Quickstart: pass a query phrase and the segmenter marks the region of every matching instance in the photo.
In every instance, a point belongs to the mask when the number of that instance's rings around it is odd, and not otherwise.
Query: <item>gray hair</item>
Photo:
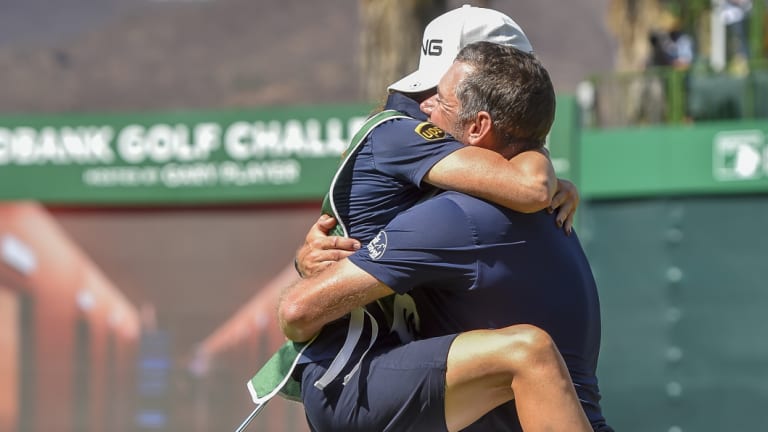
[[[518,152],[542,147],[554,120],[555,110],[555,93],[548,72],[534,55],[510,47],[487,42],[477,42],[464,47],[458,54],[455,61],[470,65],[470,70],[455,89],[457,98],[461,105],[457,119],[459,130],[468,122],[472,121],[481,110],[489,113],[498,136],[508,145],[515,145]]]

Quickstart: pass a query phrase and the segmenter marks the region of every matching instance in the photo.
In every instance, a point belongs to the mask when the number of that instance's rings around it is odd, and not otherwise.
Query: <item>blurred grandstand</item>
[[[577,86],[576,94],[583,111],[583,124],[588,127],[624,127],[709,121],[768,118],[768,105],[765,100],[768,93],[768,37],[766,31],[766,3],[762,1],[732,0],[699,0],[685,1],[665,0],[643,10],[621,9],[615,5],[625,2],[615,1],[611,22],[620,42],[616,71],[597,71]],[[689,41],[690,56],[682,64],[669,57],[676,54],[664,50],[675,49],[672,38],[682,36]],[[729,8],[743,12],[740,21],[730,24],[724,15]]]

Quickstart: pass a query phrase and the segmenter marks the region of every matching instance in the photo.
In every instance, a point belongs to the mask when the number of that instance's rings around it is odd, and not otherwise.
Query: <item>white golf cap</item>
[[[531,53],[533,49],[521,27],[508,16],[495,10],[465,5],[448,12],[436,18],[427,25],[424,32],[418,70],[390,85],[387,90],[409,93],[416,93],[436,87],[440,79],[450,67],[459,51],[465,46],[473,42],[484,41],[511,46],[523,51]]]

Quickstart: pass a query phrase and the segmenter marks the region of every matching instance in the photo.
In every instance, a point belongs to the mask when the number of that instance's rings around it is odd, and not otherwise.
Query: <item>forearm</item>
[[[280,326],[284,334],[288,339],[298,342],[308,341],[320,331],[324,325],[342,317],[352,309],[351,304],[356,304],[352,298],[347,298],[334,304],[330,304],[326,302],[312,302],[307,300],[307,291],[312,290],[313,287],[306,285],[312,283],[317,277],[312,277],[298,282],[286,289],[281,297],[278,318]]]
[[[520,212],[529,213],[539,211],[548,207],[556,189],[557,181],[551,162],[545,154],[533,151],[525,152],[509,160],[497,153],[481,148],[468,146],[453,153],[436,164],[425,177],[425,181],[443,189],[459,191],[491,201]]]
[[[500,188],[499,192],[494,191],[499,197],[495,199],[486,198],[518,211],[526,213],[533,213],[544,209],[549,206],[557,188],[557,178],[552,164],[549,158],[543,154],[535,151],[528,151],[514,157],[507,162],[507,168],[500,177],[505,187]],[[509,190],[506,195],[502,194],[505,189]]]
[[[299,281],[285,288],[281,294],[278,307],[278,318],[282,331],[289,339],[299,342],[307,341],[320,331],[324,325],[342,317],[354,309],[365,305],[394,292],[347,260],[343,260],[338,263],[311,277]]]

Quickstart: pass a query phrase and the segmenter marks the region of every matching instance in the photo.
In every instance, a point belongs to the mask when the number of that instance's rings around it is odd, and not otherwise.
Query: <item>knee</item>
[[[549,334],[541,328],[532,325],[524,324],[504,328],[499,330],[504,333],[506,344],[505,350],[508,354],[508,361],[512,362],[513,369],[524,368],[529,368],[533,366],[547,364],[558,360],[559,352],[554,342]]]

